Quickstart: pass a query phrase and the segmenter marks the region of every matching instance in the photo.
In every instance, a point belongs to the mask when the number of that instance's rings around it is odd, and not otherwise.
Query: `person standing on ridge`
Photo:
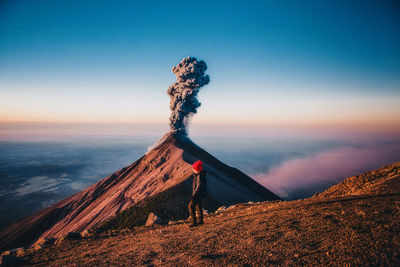
[[[202,169],[203,163],[201,160],[195,162],[192,166],[193,170],[193,176],[192,174],[193,182],[192,194],[189,206],[189,211],[191,219],[191,223],[188,227],[192,227],[203,224],[203,218],[202,199],[206,196],[207,192],[207,186],[206,171]],[[196,222],[196,209],[199,214],[198,220]]]

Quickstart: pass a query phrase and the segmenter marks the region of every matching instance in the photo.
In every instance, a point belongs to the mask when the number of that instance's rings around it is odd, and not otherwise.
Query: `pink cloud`
[[[390,145],[372,145],[362,148],[346,147],[320,153],[304,158],[298,158],[287,161],[281,165],[271,169],[268,173],[260,173],[252,176],[259,182],[283,198],[294,198],[310,196],[316,192],[321,191],[342,180],[369,170],[375,169],[387,164],[400,160],[400,144]]]

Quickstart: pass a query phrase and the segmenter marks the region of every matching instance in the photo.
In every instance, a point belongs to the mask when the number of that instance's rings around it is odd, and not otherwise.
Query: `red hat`
[[[202,171],[202,168],[203,162],[199,160],[195,162],[192,166],[193,170],[197,172],[198,172]]]

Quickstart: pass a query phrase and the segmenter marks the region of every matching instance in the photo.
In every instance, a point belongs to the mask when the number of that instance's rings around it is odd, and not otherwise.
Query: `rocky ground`
[[[216,265],[314,265],[367,265],[400,266],[400,194],[352,196],[324,198],[318,196],[303,200],[293,201],[266,202],[250,204],[240,204],[229,208],[225,211],[207,216],[204,225],[189,229],[186,223],[171,225],[157,225],[149,227],[140,227],[129,231],[91,236],[78,240],[69,240],[43,248],[37,251],[24,253],[26,264],[38,266],[57,265],[82,265],[87,266],[102,265],[193,266]]]
[[[341,182],[331,187],[320,194],[321,197],[331,197],[357,195],[366,195],[385,194],[396,193],[400,192],[400,161],[392,164],[384,166],[378,169],[363,173],[359,175],[348,178]]]

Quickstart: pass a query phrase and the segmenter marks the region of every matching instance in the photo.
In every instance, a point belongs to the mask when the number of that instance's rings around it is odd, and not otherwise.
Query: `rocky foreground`
[[[286,202],[282,201],[235,205],[224,211],[206,217],[205,225],[189,229],[186,224],[144,226],[126,231],[86,237],[80,240],[68,240],[45,247],[37,251],[26,251],[24,256],[25,264],[42,266],[53,265],[83,265],[87,266],[102,265],[159,265],[174,266],[235,265],[365,265],[400,266],[400,193],[383,195],[369,195],[350,197],[326,198],[314,197],[303,200]]]
[[[62,236],[57,240],[42,240],[32,248],[7,251],[2,258],[4,263],[41,266],[55,265],[110,266],[108,265],[183,266],[232,265],[249,266],[273,265],[344,266],[400,266],[400,177],[400,161],[373,171],[349,178],[322,193],[307,199],[294,201],[271,201],[232,205],[226,209],[220,209],[206,216],[204,225],[189,229],[187,222],[180,221],[167,225],[156,225],[135,227],[119,230],[100,231],[77,233]]]

